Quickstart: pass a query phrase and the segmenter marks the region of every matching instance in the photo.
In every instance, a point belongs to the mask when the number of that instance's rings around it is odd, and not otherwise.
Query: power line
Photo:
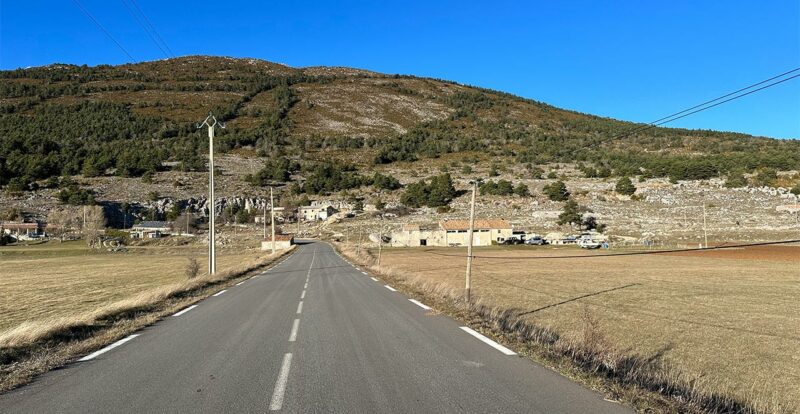
[[[171,57],[167,52],[156,39],[151,32],[150,32],[145,24],[129,5],[126,0],[120,0],[123,4],[139,26],[145,31],[148,36],[167,58]]]
[[[785,78],[773,83],[754,90],[748,90],[760,85],[785,77],[787,75],[800,71],[799,67],[780,74],[747,86],[745,87],[683,110],[666,116],[653,121],[645,125],[636,127],[629,131],[613,137],[612,139],[617,139],[626,137],[632,134],[665,124],[714,107],[748,95],[798,77],[800,74]],[[749,92],[739,94],[745,91]]]
[[[163,45],[171,56],[175,58],[175,54],[172,51],[168,45],[160,35],[152,23],[147,16],[139,6],[136,0],[130,0],[134,6],[139,12],[155,36]]]
[[[108,32],[83,6],[78,0],[72,0],[88,18],[103,31],[106,36],[116,44],[131,61],[131,62],[136,61],[129,52]]]
[[[552,256],[483,256],[473,255],[472,258],[477,258],[491,260],[497,259],[520,260],[537,260],[560,259],[588,259],[608,257],[631,256],[640,255],[663,254],[685,252],[697,252],[738,248],[742,248],[773,245],[800,243],[800,239],[788,240],[738,244],[728,244],[717,246],[698,248],[674,249],[665,250],[643,251],[618,253],[595,255],[574,255]],[[451,257],[466,257],[461,255],[437,253],[431,250],[426,250],[425,252],[433,255]]]

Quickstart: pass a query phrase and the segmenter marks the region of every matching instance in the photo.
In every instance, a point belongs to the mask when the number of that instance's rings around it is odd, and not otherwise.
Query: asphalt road
[[[631,411],[545,368],[510,353],[508,349],[468,331],[452,319],[423,308],[347,263],[327,244],[317,242],[304,245],[280,265],[147,328],[113,346],[44,375],[32,383],[0,396],[0,413],[203,413],[279,411],[297,413],[618,413]]]

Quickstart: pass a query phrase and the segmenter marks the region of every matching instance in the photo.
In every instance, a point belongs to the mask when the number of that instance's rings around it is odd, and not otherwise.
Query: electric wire
[[[717,106],[751,94],[758,91],[777,85],[800,76],[800,74],[785,78],[765,86],[753,90],[749,90],[755,87],[784,77],[787,75],[800,71],[799,67],[780,74],[729,93],[683,110],[658,119],[647,124],[639,126],[613,137],[612,139],[620,139],[645,130],[656,127]]]
[[[156,29],[150,20],[138,4],[136,0],[129,0],[139,12],[148,26],[149,26],[152,32],[155,36],[163,45],[166,49],[169,55],[175,57],[174,53],[166,42]]]
[[[170,56],[168,52],[161,45],[154,36],[148,29],[146,25],[136,13],[126,0],[121,0],[121,1],[130,14],[134,19],[139,26],[143,29],[148,36],[153,42],[161,51],[165,57],[169,58]]]
[[[94,18],[84,6],[77,0],[72,0],[78,7],[97,27],[101,29],[106,36],[121,50],[132,62],[136,60],[132,56],[99,22],[98,20]]]

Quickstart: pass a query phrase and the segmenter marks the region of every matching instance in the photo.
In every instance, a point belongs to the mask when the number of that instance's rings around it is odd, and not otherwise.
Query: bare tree
[[[85,206],[85,229],[84,229],[86,241],[89,246],[95,246],[99,247],[98,238],[101,232],[105,229],[106,223],[106,218],[102,206]]]
[[[48,232],[58,234],[60,240],[63,241],[66,235],[83,230],[82,229],[82,214],[75,208],[68,207],[68,208],[53,210],[48,215]]]
[[[196,219],[192,213],[183,213],[174,221],[173,228],[176,232],[185,232],[192,233],[196,231]]]

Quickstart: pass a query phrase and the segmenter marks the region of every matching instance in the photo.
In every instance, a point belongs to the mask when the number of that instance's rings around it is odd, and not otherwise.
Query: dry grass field
[[[549,327],[568,337],[579,338],[586,333],[587,317],[613,347],[664,360],[669,365],[696,379],[697,386],[738,396],[763,407],[787,406],[800,407],[800,281],[800,246],[775,246],[688,253],[610,257],[590,257],[608,253],[601,251],[582,251],[576,248],[556,247],[535,248],[516,246],[476,248],[473,272],[473,293],[488,304],[513,309],[538,325]],[[399,249],[385,248],[382,257],[382,266],[410,277],[433,282],[457,289],[464,289],[465,249],[427,248]],[[587,257],[552,259],[546,256],[578,255]]]
[[[187,280],[184,273],[189,256],[197,258],[201,275],[207,272],[206,248],[199,244],[180,246],[153,246],[129,247],[128,253],[112,253],[88,249],[83,241],[61,243],[53,242],[32,246],[16,246],[0,247],[0,333],[26,322],[41,322],[90,312],[109,304],[132,297],[150,289]],[[217,271],[233,269],[253,260],[260,255],[261,251],[236,248],[218,249]]]

